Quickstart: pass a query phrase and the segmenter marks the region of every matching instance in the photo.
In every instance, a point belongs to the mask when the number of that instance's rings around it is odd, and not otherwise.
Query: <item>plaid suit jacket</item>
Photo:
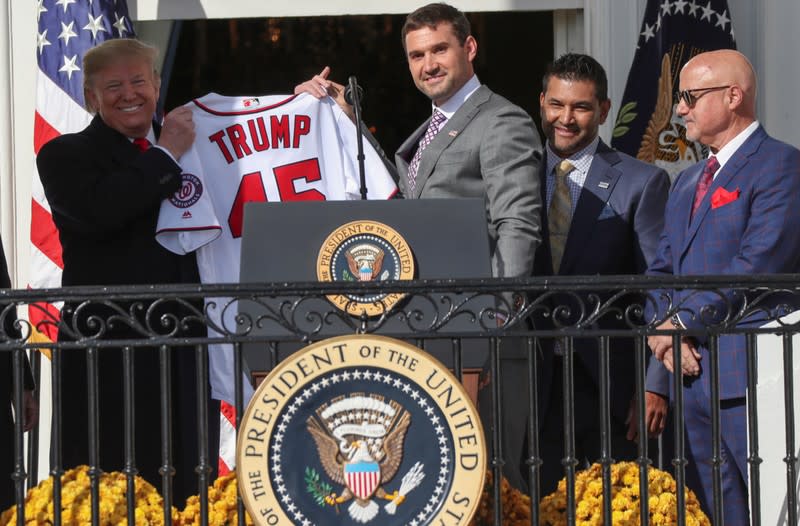
[[[679,174],[674,183],[666,206],[664,231],[661,236],[655,261],[650,266],[647,274],[678,275],[723,275],[740,276],[757,274],[792,273],[800,271],[800,207],[797,200],[800,195],[800,150],[770,137],[762,127],[758,127],[720,170],[692,219],[689,219],[697,183],[705,163],[701,162]],[[681,321],[690,329],[700,329],[721,322],[731,310],[741,306],[746,298],[741,294],[726,290],[721,294],[691,291],[672,291],[672,302],[681,308]],[[745,397],[746,385],[745,337],[740,335],[723,335],[719,341],[721,400]],[[699,340],[703,369],[700,377],[708,390],[708,340],[702,336]],[[763,311],[746,318],[742,324],[761,325],[767,317]],[[777,307],[786,298],[776,298],[766,307]]]

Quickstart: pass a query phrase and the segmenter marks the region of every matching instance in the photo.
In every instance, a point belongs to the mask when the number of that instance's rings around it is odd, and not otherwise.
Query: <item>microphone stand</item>
[[[360,98],[364,96],[361,88],[358,84],[355,76],[350,76],[348,80],[348,85],[345,90],[345,101],[354,107],[357,138],[357,156],[360,180],[360,192],[362,201],[367,199],[367,191],[364,162],[365,158],[363,151],[363,136],[361,130],[362,124],[360,104]]]

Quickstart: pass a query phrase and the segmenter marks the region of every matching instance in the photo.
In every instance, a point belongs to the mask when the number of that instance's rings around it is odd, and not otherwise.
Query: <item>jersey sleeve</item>
[[[162,201],[157,224],[156,240],[167,249],[177,254],[184,254],[194,251],[218,238],[221,233],[221,227],[213,206],[213,203],[203,176],[201,163],[197,151],[193,146],[179,161],[183,169],[181,188],[170,197]]]
[[[356,127],[350,119],[331,98],[327,98],[333,110],[337,128],[342,142],[343,155],[348,168],[345,172],[347,177],[346,184],[348,199],[360,199],[360,174],[357,156],[358,150]],[[363,143],[365,174],[367,190],[367,198],[371,200],[391,198],[398,191],[394,180],[387,169],[378,153],[368,140],[364,139]]]

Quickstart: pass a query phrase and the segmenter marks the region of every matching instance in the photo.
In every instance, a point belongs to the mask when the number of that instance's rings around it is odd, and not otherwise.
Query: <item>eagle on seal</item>
[[[394,478],[402,462],[404,441],[411,419],[407,411],[401,410],[385,420],[385,424],[376,423],[374,417],[361,421],[337,424],[330,422],[323,423],[312,415],[307,421],[307,429],[314,439],[322,466],[330,479],[344,488],[340,496],[335,493],[325,496],[325,502],[332,506],[353,500],[348,509],[350,515],[356,522],[367,523],[378,514],[379,506],[373,501],[373,497],[382,498],[400,505],[405,498],[396,491],[388,494],[382,487]]]

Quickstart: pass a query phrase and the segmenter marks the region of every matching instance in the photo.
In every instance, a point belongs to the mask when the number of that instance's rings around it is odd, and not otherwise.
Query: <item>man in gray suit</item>
[[[492,250],[493,275],[497,277],[530,276],[535,251],[541,240],[540,227],[541,198],[537,173],[541,158],[541,143],[532,120],[526,112],[481,84],[474,72],[473,61],[477,52],[477,42],[470,32],[470,24],[463,13],[448,4],[434,3],[420,8],[408,15],[402,30],[403,43],[411,75],[416,85],[432,102],[432,116],[418,127],[401,146],[395,157],[399,187],[405,198],[484,198]],[[295,93],[307,92],[319,97],[331,95],[348,111],[342,96],[343,87],[327,79],[330,70],[326,67],[320,74],[296,87]]]

